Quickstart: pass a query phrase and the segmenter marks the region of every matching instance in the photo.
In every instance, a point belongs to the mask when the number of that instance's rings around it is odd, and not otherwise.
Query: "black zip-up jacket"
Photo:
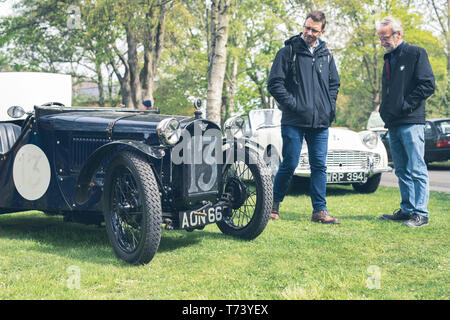
[[[382,82],[382,102],[380,108],[380,113],[381,117],[385,123],[385,127],[388,128],[406,124],[425,124],[425,105],[426,99],[435,91],[435,80],[426,51],[422,48],[414,46],[404,43],[396,57],[392,66],[390,66],[390,80],[388,85],[386,65],[384,64]],[[391,52],[384,56],[385,61],[391,57]]]
[[[268,90],[277,102],[279,107],[282,111],[282,115],[281,124],[307,128],[328,128],[335,117],[336,107],[336,102],[340,81],[334,59],[323,41],[319,40],[319,44],[315,49],[313,54],[309,51],[308,44],[301,38],[301,34],[291,38],[285,42],[285,47],[279,50],[272,65],[268,82]],[[291,64],[293,54],[297,55],[296,56],[295,62],[297,85],[293,78]],[[292,54],[291,53],[290,45],[292,45]]]

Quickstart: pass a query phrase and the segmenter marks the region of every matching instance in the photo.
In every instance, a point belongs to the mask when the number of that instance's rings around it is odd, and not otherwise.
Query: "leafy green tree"
[[[58,1],[42,1],[38,2],[30,0],[23,0],[14,4],[14,10],[20,14],[9,17],[3,17],[0,21],[0,32],[2,36],[0,39],[0,46],[4,47],[9,57],[14,69],[33,71],[40,71],[57,72],[62,70],[64,65],[76,63],[81,59],[81,53],[74,42],[69,28],[67,22],[68,17],[63,8],[64,4]]]
[[[230,94],[226,102],[237,101],[237,106],[246,111],[255,108],[269,108],[275,104],[266,89],[271,64],[277,52],[283,45],[284,40],[296,33],[295,27],[297,26],[293,18],[289,16],[291,6],[286,5],[285,1],[275,0],[265,0],[261,1],[240,1],[236,7],[231,25],[229,46],[230,52],[227,74],[227,86],[237,87],[234,91],[238,96],[233,100]],[[234,111],[234,103],[226,105],[227,115]]]
[[[416,0],[414,2],[416,10],[424,16],[424,22],[432,31],[432,32],[437,34],[443,45],[439,46],[437,49],[443,51],[446,57],[446,75],[441,79],[437,79],[437,89],[434,95],[429,100],[427,105],[432,107],[427,109],[427,117],[450,117],[450,108],[449,110],[450,95],[450,21],[449,17],[450,13],[450,2],[447,0]]]
[[[208,63],[208,51],[207,30],[208,26],[206,1],[200,0],[186,0],[184,1],[175,3],[172,10],[168,13],[167,25],[166,48],[162,53],[158,79],[155,84],[155,90],[154,94],[155,106],[159,108],[162,113],[169,114],[192,115],[194,110],[192,97],[206,99]]]
[[[120,1],[106,0],[75,0],[62,2],[57,0],[21,0],[14,6],[19,14],[1,19],[0,30],[4,35],[0,45],[9,46],[8,50],[16,65],[22,65],[22,69],[35,71],[63,72],[68,70],[77,78],[90,77],[97,82],[100,95],[99,104],[104,106],[104,73],[110,77],[112,68],[121,86],[122,102],[128,107],[139,107],[143,99],[153,99],[153,85],[164,42],[166,16],[174,0],[124,0]]]
[[[381,90],[381,79],[384,52],[376,36],[376,22],[386,16],[391,15],[402,21],[404,32],[404,41],[426,48],[429,55],[431,64],[437,80],[443,79],[445,72],[445,55],[443,54],[441,42],[429,32],[420,27],[422,23],[421,16],[409,10],[407,6],[395,0],[380,1],[376,0],[360,1],[334,0],[332,6],[337,9],[334,12],[338,28],[342,30],[347,30],[348,38],[344,40],[344,45],[336,51],[340,63],[341,89],[341,95],[338,100],[337,125],[349,126],[354,129],[363,129],[371,112],[379,110]],[[432,103],[429,103],[429,110],[434,110]]]

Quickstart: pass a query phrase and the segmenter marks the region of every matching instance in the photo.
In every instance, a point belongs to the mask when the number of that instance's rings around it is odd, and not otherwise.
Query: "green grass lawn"
[[[221,234],[215,225],[206,226],[205,230],[190,233],[182,231],[164,231],[159,250],[154,259],[146,266],[132,266],[116,259],[103,228],[63,222],[61,217],[49,217],[37,212],[0,215],[0,299],[239,299],[450,299],[449,246],[449,220],[450,194],[431,192],[429,207],[430,211],[430,225],[413,230],[398,223],[379,220],[381,214],[390,213],[399,206],[399,193],[397,188],[380,187],[376,193],[368,195],[356,194],[351,187],[330,186],[327,199],[330,213],[341,220],[341,225],[323,225],[310,222],[311,208],[309,197],[302,193],[288,195],[281,209],[281,220],[270,222],[261,236],[251,242],[238,240]]]
[[[443,162],[433,162],[428,164],[428,168],[431,169],[443,170],[447,170],[450,169],[450,160]]]

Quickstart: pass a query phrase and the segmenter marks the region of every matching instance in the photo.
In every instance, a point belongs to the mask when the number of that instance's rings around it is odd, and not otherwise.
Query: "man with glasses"
[[[389,129],[389,138],[390,148],[395,169],[395,173],[398,178],[401,197],[400,208],[393,215],[385,214],[380,218],[393,221],[402,221],[406,226],[413,227],[427,226],[429,213],[427,207],[429,196],[429,187],[427,167],[424,161],[424,145],[425,105],[426,99],[435,91],[435,80],[426,51],[422,48],[403,43],[403,30],[401,22],[391,17],[385,17],[377,26],[377,35],[386,52],[382,80],[382,102],[380,108],[380,115],[385,123],[385,127]]]
[[[284,198],[295,170],[298,165],[303,139],[307,142],[311,172],[310,187],[310,192],[313,209],[311,221],[315,222],[335,224],[339,223],[338,219],[331,217],[328,212],[326,204],[326,159],[328,147],[328,129],[335,117],[336,103],[340,82],[336,66],[333,57],[320,37],[325,33],[326,20],[324,12],[314,11],[307,16],[304,24],[302,33],[285,41],[285,47],[279,50],[273,62],[268,81],[268,90],[277,102],[282,113],[281,126],[281,131],[283,142],[282,152],[283,160],[280,165],[274,181],[274,202],[271,215],[271,219],[279,219],[279,205]]]

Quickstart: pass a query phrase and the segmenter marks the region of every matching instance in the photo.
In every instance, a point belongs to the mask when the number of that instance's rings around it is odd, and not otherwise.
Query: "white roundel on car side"
[[[15,186],[20,195],[24,198],[31,201],[36,200],[43,196],[47,190],[50,182],[51,175],[49,162],[45,154],[38,146],[31,144],[27,144],[20,148],[15,158],[13,168],[13,178]]]

